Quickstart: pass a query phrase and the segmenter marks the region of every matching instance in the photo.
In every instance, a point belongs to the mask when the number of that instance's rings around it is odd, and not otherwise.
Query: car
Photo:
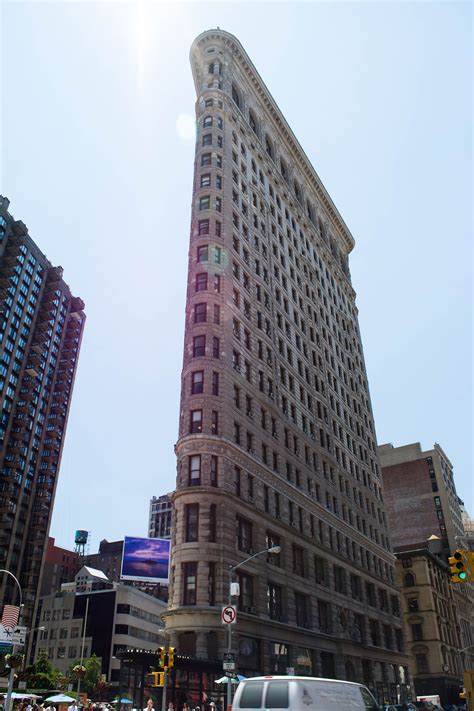
[[[245,679],[239,683],[232,705],[232,711],[307,711],[345,711],[349,708],[353,711],[379,711],[379,706],[367,687],[357,683],[323,678],[300,676],[264,676]]]

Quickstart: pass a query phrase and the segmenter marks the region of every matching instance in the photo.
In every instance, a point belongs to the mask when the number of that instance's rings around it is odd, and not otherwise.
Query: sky
[[[194,148],[194,138],[187,129],[194,116],[195,91],[189,63],[190,43],[204,30],[219,27],[234,34],[242,43],[357,241],[350,259],[379,444],[391,441],[396,446],[419,441],[426,450],[438,441],[453,463],[458,492],[474,514],[472,466],[472,5],[468,2],[263,2],[163,3],[141,0],[126,2],[28,2],[8,0],[1,3],[1,100],[0,191],[11,200],[10,209],[54,264],[63,265],[66,282],[86,303],[87,320],[66,437],[51,529],[58,545],[73,547],[75,529],[90,530],[90,552],[95,552],[100,541],[147,534],[149,498],[174,490],[175,474],[174,445],[177,439]]]

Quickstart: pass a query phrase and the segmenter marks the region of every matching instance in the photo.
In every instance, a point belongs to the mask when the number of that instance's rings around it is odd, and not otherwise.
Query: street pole
[[[229,566],[229,576],[228,599],[228,603],[230,607],[232,603],[232,574],[234,569],[233,566]],[[232,702],[231,685],[231,679],[232,678],[228,677],[227,686],[227,711],[229,711]],[[232,652],[232,623],[227,625],[228,629],[228,639],[227,650],[229,654]]]
[[[86,629],[88,616],[89,602],[91,598],[87,597],[86,602],[84,625],[82,639],[81,649],[80,666],[84,665],[83,664],[84,649],[85,641]],[[81,674],[78,678],[77,693],[77,698],[79,702],[79,697],[81,685]]]
[[[5,703],[5,711],[10,711],[11,703],[11,699],[13,688],[15,673],[15,669],[11,666],[10,670],[8,686],[7,695]],[[17,585],[19,592],[19,615],[18,624],[20,621],[23,605],[22,600],[22,590],[19,582],[15,575],[9,571],[5,569],[1,569],[0,573],[5,573],[11,576],[14,580]],[[12,651],[14,654],[15,650],[15,646],[13,646]]]
[[[281,549],[279,545],[273,545],[248,557],[239,563],[233,566],[229,565],[229,574],[228,605],[232,606],[232,576],[233,572],[251,560],[258,557],[263,554],[268,553],[272,553],[279,554]],[[231,686],[232,684],[231,677],[227,676],[227,711],[230,711],[232,700],[232,690]],[[232,622],[227,625],[228,629],[227,648],[228,653],[232,653]]]
[[[162,696],[162,705],[161,707],[162,711],[166,711],[166,707],[167,687],[168,671],[166,668],[164,671],[163,689]]]

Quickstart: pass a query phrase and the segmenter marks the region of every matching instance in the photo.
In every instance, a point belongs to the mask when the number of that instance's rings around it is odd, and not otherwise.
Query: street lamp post
[[[5,705],[5,711],[10,711],[11,699],[15,674],[15,669],[11,666],[10,670],[8,686],[7,695]],[[19,606],[20,610],[19,617],[21,617],[21,613],[23,605],[22,600],[22,590],[19,582],[15,575],[9,571],[5,569],[0,569],[0,573],[4,573],[11,576],[14,580],[18,588],[19,594]],[[18,622],[21,620],[19,618]]]
[[[281,548],[277,545],[273,545],[250,556],[234,566],[229,566],[229,577],[228,600],[228,604],[232,606],[232,577],[234,572],[249,561],[260,556],[261,555],[267,553],[272,553],[276,554],[280,553]],[[227,624],[228,632],[227,647],[228,653],[232,653],[232,623]],[[227,688],[227,708],[230,709],[232,698],[232,694],[230,677],[228,677]]]

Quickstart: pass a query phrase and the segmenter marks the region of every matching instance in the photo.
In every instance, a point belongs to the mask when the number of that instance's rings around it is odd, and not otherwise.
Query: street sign
[[[13,648],[13,644],[10,642],[0,642],[0,653],[1,655],[11,653]]]
[[[235,654],[231,652],[225,652],[223,655],[223,662],[235,662]]]
[[[23,626],[19,626],[14,629],[12,636],[12,642],[16,645],[20,645],[24,646],[27,632],[27,628]]]
[[[286,670],[287,675],[294,676],[294,667],[287,667]]]
[[[13,644],[24,644],[27,628],[23,626],[18,626],[14,628],[9,628],[4,626],[0,624],[0,642],[9,642]]]
[[[235,670],[235,662],[223,662],[223,670],[226,671],[231,670]]]
[[[221,620],[223,624],[232,624],[236,623],[237,615],[237,610],[236,606],[231,605],[227,605],[222,608],[221,615]]]

